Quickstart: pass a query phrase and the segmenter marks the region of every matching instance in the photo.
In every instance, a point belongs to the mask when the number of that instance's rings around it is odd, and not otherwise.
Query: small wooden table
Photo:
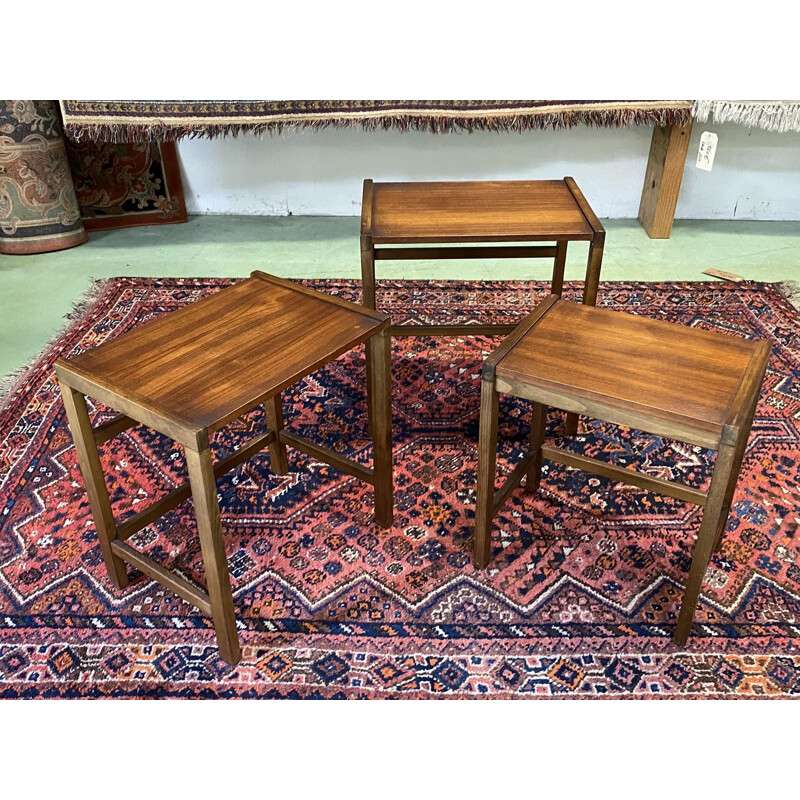
[[[376,183],[370,179],[364,180],[361,222],[361,262],[364,306],[376,309],[375,262],[381,260],[503,258],[553,258],[554,264],[551,292],[561,295],[568,242],[589,241],[589,254],[582,302],[593,306],[596,302],[605,235],[605,231],[573,179],[568,176],[562,180],[451,182]],[[437,325],[392,325],[392,335],[492,335],[510,333],[514,325]],[[529,242],[555,242],[554,246],[518,244]],[[430,245],[454,244],[459,246],[408,246],[421,244]]]
[[[361,222],[361,260],[363,303],[367,308],[376,309],[375,260],[503,258],[550,258],[554,260],[551,288],[553,294],[561,296],[568,243],[572,241],[589,241],[589,249],[583,296],[583,304],[596,305],[605,236],[605,231],[572,177],[560,180],[453,182],[374,183],[371,179],[364,180]],[[504,335],[513,332],[515,325],[490,324],[458,325],[392,325],[391,334],[405,336]],[[575,435],[578,425],[578,414],[569,413],[566,418],[565,433]],[[509,244],[508,243],[555,241],[555,246]],[[457,244],[446,247],[413,247],[418,244],[434,245]]]
[[[393,514],[391,434],[391,400],[389,316],[260,272],[253,272],[251,278],[131,331],[69,360],[59,359],[55,365],[105,564],[112,583],[121,590],[128,583],[125,561],[212,616],[222,658],[234,665],[241,657],[216,491],[216,479],[268,446],[273,473],[287,473],[287,444],[375,486],[375,521],[382,527],[391,527]],[[374,445],[372,469],[283,429],[281,391],[362,342],[366,345],[369,372],[367,405]],[[140,422],[183,445],[190,480],[145,509],[119,523],[114,516],[96,447]],[[189,497],[193,497],[208,592],[172,573],[124,541]],[[208,442],[211,433],[263,403],[268,429],[227,457],[214,464]],[[89,395],[122,414],[93,428],[84,396]]]
[[[526,490],[537,491],[543,458],[705,507],[674,637],[679,644],[686,643],[710,555],[721,543],[772,344],[764,340],[758,342],[615,311],[566,302],[553,295],[541,303],[483,363],[474,562],[477,568],[484,568],[490,560],[492,519],[512,490],[527,475]],[[633,471],[615,465],[544,444],[546,408],[551,406],[718,451],[708,492]],[[499,392],[533,401],[530,449],[496,493],[495,474]]]

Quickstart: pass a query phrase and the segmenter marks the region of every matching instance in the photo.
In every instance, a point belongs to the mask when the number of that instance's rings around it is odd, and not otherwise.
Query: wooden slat
[[[568,452],[545,444],[542,448],[543,458],[571,467],[583,470],[624,483],[696,504],[702,506],[706,504],[707,493],[681,483],[668,481],[633,471],[593,458]]]
[[[344,472],[354,476],[370,484],[374,484],[373,470],[340,455],[326,447],[317,444],[297,435],[284,430],[279,433],[279,440],[294,448],[299,450]]]
[[[100,444],[116,436],[126,430],[139,424],[137,421],[125,415],[120,414],[105,422],[93,428],[93,433],[96,444]]]
[[[460,259],[524,258],[556,258],[556,247],[548,246],[524,246],[502,247],[416,247],[374,248],[374,260],[427,260]]]
[[[491,324],[485,325],[478,324],[474,325],[400,325],[390,327],[391,336],[471,336],[486,335],[490,336],[509,335],[517,326],[512,324]]]
[[[117,526],[117,537],[123,541],[153,522],[188,498],[191,493],[190,483],[185,482],[160,499],[126,520]],[[217,478],[233,469],[276,440],[274,430],[258,436],[251,440],[245,445],[219,461],[214,466],[214,476]]]
[[[531,451],[526,454],[517,464],[503,485],[494,495],[492,517],[496,514],[508,496],[521,481],[536,456],[536,452]]]
[[[147,556],[143,554],[121,541],[115,539],[112,543],[112,548],[117,555],[133,565],[150,578],[172,591],[207,614],[211,616],[211,606],[209,596],[202,590],[158,564]]]

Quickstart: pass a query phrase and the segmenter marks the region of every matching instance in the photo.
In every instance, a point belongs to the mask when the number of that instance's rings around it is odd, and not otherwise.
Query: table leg
[[[744,457],[757,404],[760,396],[760,392],[756,392],[751,406],[740,430],[738,439],[735,446],[734,458],[731,469],[731,473],[727,484],[723,501],[723,509],[714,545],[714,552],[718,552],[723,542],[725,528],[732,504],[733,498],[738,480],[742,462]]]
[[[543,404],[534,401],[531,412],[531,428],[529,441],[531,450],[536,454],[528,469],[525,488],[529,492],[536,492],[540,484],[542,461],[542,447],[545,437],[547,407]]]
[[[207,447],[199,452],[186,447],[185,455],[192,493],[212,615],[221,657],[233,666],[241,659],[231,587],[222,532],[211,452]]]
[[[591,242],[589,249],[587,267],[584,284],[583,304],[592,306],[596,305],[603,253],[603,246]],[[565,434],[569,436],[576,435],[578,426],[578,414],[570,412],[566,415]]]
[[[562,295],[568,242],[559,240],[556,244],[556,255],[554,265],[554,269],[551,284],[551,293],[560,296]]]
[[[79,464],[86,488],[103,558],[110,580],[117,589],[124,589],[129,582],[124,562],[112,551],[111,542],[117,538],[117,529],[86,403],[85,396],[64,383],[59,383]]]
[[[393,521],[392,413],[391,400],[391,337],[387,326],[366,341],[366,358],[368,366],[367,403],[374,448],[373,469],[375,504],[375,520],[380,527],[390,528]]]
[[[473,555],[474,566],[478,569],[484,569],[488,564],[491,554],[491,538],[494,504],[498,421],[499,411],[499,397],[495,387],[494,378],[485,378],[485,372],[481,384],[481,394],[476,509]]]
[[[583,304],[595,306],[598,292],[603,252],[604,249],[602,245],[591,243],[589,249],[587,267],[584,284]]]
[[[376,309],[376,291],[375,282],[374,249],[370,238],[362,235],[360,247],[361,257],[362,292],[362,305],[372,309]],[[366,366],[367,387],[372,386],[372,364],[367,351]],[[368,432],[372,437],[373,433],[372,422],[373,414],[368,414]]]
[[[281,394],[277,394],[264,402],[264,408],[267,426],[277,434],[284,428]],[[287,451],[284,443],[276,439],[269,447],[270,451],[270,465],[273,473],[277,475],[285,475],[288,471]]]
[[[703,580],[716,540],[724,508],[724,502],[733,474],[736,458],[736,447],[722,444],[718,451],[701,523],[694,549],[689,575],[674,635],[674,641],[681,645],[685,644],[689,635]]]

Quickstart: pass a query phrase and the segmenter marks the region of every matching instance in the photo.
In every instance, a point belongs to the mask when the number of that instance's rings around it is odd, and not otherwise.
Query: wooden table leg
[[[360,240],[361,256],[362,296],[362,305],[372,309],[376,308],[375,270],[374,261],[374,248],[370,237],[362,235]],[[367,385],[372,386],[371,372],[372,368],[371,359],[366,357],[366,371]],[[371,413],[368,417],[368,431],[372,437],[373,434]]]
[[[185,454],[195,510],[208,591],[220,655],[228,663],[235,665],[241,658],[231,587],[221,526],[212,458],[209,448],[197,451],[186,447]]]
[[[277,394],[264,402],[264,408],[267,426],[277,434],[284,428],[281,394]],[[277,475],[285,475],[288,471],[286,444],[276,439],[269,447],[270,451],[270,464],[272,472]]]
[[[595,307],[598,293],[604,246],[600,244],[590,243],[587,265],[584,284],[583,304]]]
[[[112,550],[111,543],[117,536],[117,529],[104,476],[101,465],[84,395],[63,383],[59,383],[81,471],[84,481],[104,561],[110,580],[117,589],[124,589],[129,582],[124,562]]]
[[[583,304],[595,306],[597,298],[603,253],[603,245],[592,243],[590,245],[584,285]],[[566,414],[565,435],[572,436],[577,435],[578,421],[578,413],[571,412]]]
[[[547,407],[540,403],[534,402],[531,411],[531,428],[529,440],[531,450],[536,454],[528,469],[525,486],[527,492],[536,492],[540,484],[542,461],[542,448],[545,438]]]
[[[723,501],[723,510],[714,545],[714,552],[718,552],[723,542],[726,525],[733,499],[748,441],[753,419],[760,395],[759,391],[755,396],[741,429],[735,448],[734,457],[731,469],[731,473],[727,484]]]
[[[551,284],[551,294],[562,296],[568,241],[558,241],[556,244],[556,255],[554,265],[554,269]]]
[[[374,250],[371,238],[366,236],[361,236],[361,265],[362,287],[362,305],[372,309],[376,309],[376,292],[375,281]]]
[[[373,466],[375,506],[375,520],[380,527],[387,528],[391,527],[393,520],[393,476],[392,451],[391,363],[391,338],[388,326],[366,341],[366,358],[368,366],[367,403],[374,449]]]
[[[473,563],[476,568],[481,569],[487,567],[491,554],[491,539],[494,505],[499,400],[494,378],[487,378],[484,373],[481,383],[481,394],[476,502],[476,516],[473,552]]]
[[[689,575],[674,635],[674,641],[681,645],[685,644],[689,635],[703,580],[717,537],[726,497],[733,474],[736,458],[736,446],[722,444],[718,451],[702,519],[694,549]]]

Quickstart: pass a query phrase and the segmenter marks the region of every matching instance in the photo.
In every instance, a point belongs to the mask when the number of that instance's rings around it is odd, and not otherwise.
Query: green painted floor
[[[0,255],[0,375],[6,375],[33,359],[59,330],[66,315],[95,278],[119,276],[192,277],[243,276],[257,268],[287,277],[359,277],[359,218],[347,217],[285,217],[193,216],[187,224],[145,227],[91,234],[89,243],[70,250],[41,255],[19,256]],[[607,233],[602,280],[711,280],[701,271],[712,266],[761,281],[800,280],[800,222],[676,221],[670,240],[650,240],[635,220],[603,220]],[[549,278],[549,268],[546,261],[384,262],[380,264],[378,278],[496,279]],[[572,244],[569,250],[566,279],[582,279],[588,245]]]

